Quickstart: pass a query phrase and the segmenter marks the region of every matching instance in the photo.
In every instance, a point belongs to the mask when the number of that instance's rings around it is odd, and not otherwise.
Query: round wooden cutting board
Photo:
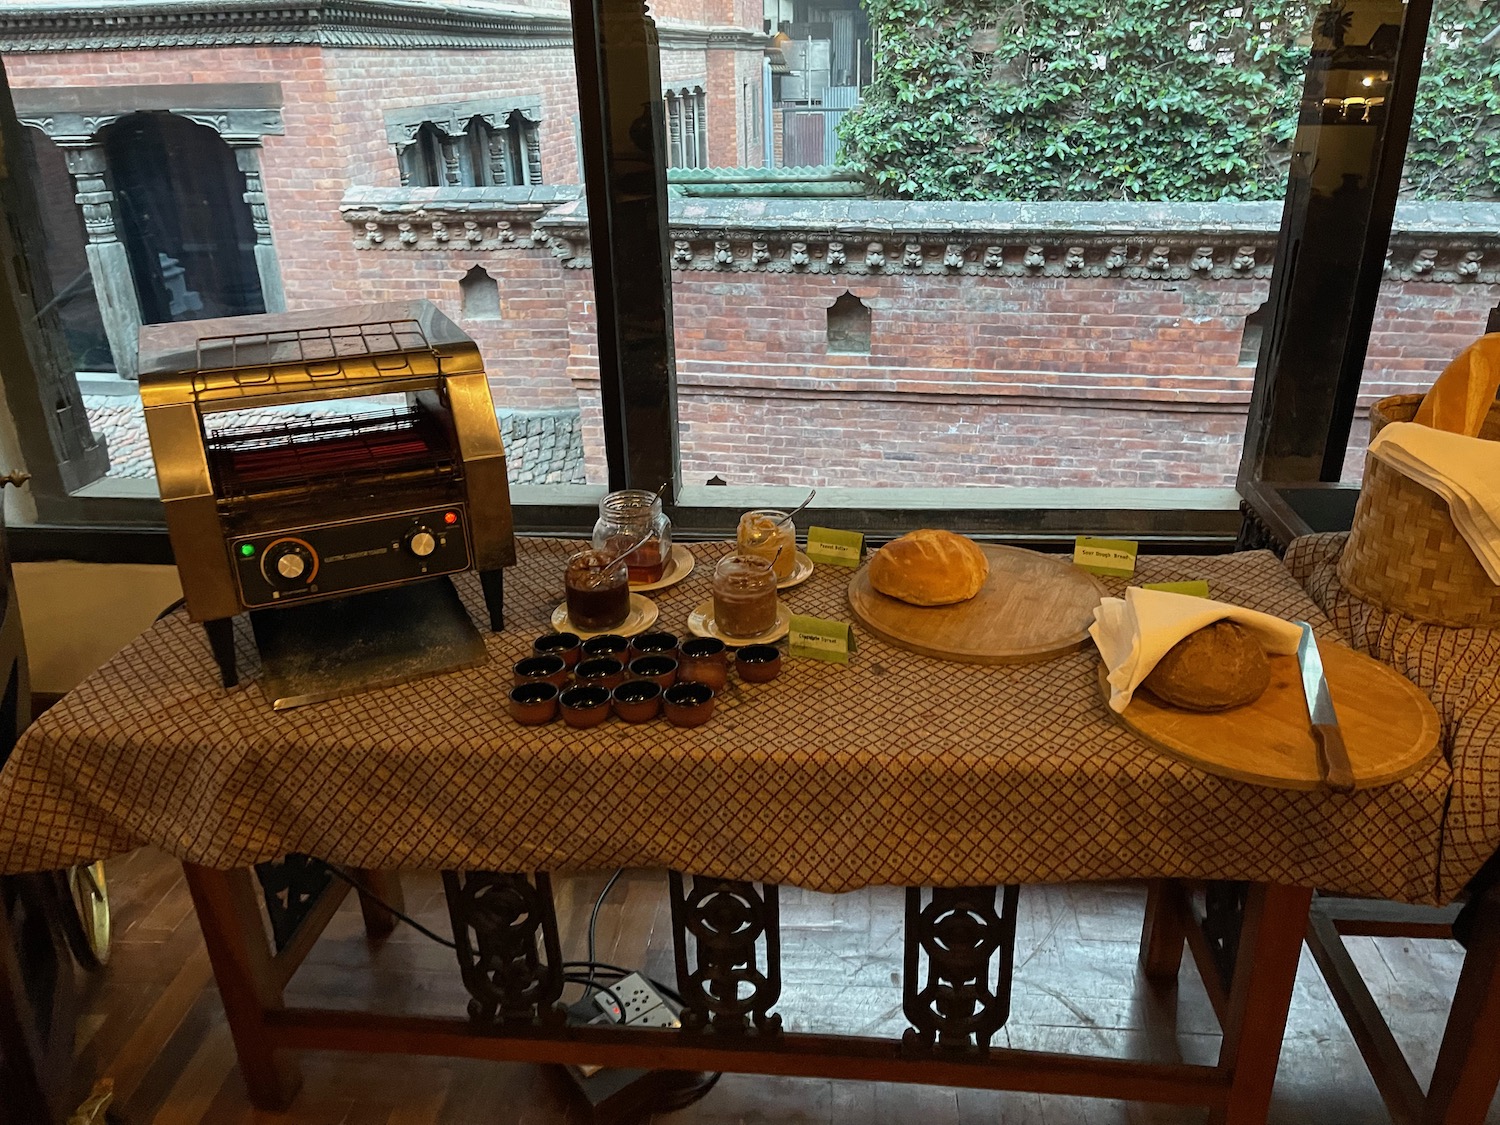
[[[951,606],[918,607],[879,593],[868,582],[868,567],[862,568],[849,583],[848,598],[854,617],[866,628],[891,644],[917,653],[960,662],[984,664],[1021,663],[1045,660],[1079,649],[1087,642],[1094,609],[1105,595],[1101,586],[1087,573],[1074,567],[1070,560],[1017,548],[980,544],[989,562],[989,577],[974,598]]]
[[[1314,790],[1320,787],[1318,759],[1296,657],[1271,655],[1271,684],[1256,703],[1218,713],[1194,713],[1166,706],[1144,689],[1138,689],[1119,719],[1170,756],[1219,776],[1280,788]],[[1358,790],[1389,784],[1426,766],[1438,750],[1439,718],[1427,696],[1403,676],[1375,660],[1334,642],[1321,640],[1317,643]],[[1100,683],[1108,699],[1107,672],[1101,664]]]

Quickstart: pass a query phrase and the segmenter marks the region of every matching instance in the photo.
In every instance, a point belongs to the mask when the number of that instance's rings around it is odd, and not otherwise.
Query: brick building
[[[147,315],[187,316],[430,296],[480,342],[523,480],[560,479],[542,459],[582,438],[589,480],[603,479],[587,221],[580,193],[570,32],[564,5],[364,3],[242,4],[238,12],[192,0],[120,0],[119,4],[0,8],[0,42],[20,117],[34,128],[54,243],[53,288],[75,294],[85,267],[92,282],[71,305],[80,367],[106,343],[128,391],[135,329]],[[1222,486],[1234,480],[1281,205],[925,204],[785,196],[813,189],[767,174],[761,199],[723,192],[722,178],[707,173],[677,187],[672,209],[675,333],[684,478],[756,483]],[[1366,371],[1366,397],[1423,383],[1477,333],[1500,298],[1500,226],[1494,204],[1403,209]],[[758,165],[773,120],[765,96],[769,63],[760,0],[669,0],[652,6],[659,22],[669,157],[679,166]],[[181,166],[224,165],[188,187],[240,217],[219,225],[213,209],[146,246],[131,224],[143,221],[119,185],[175,175]],[[127,394],[111,410],[90,399],[121,453],[129,447],[133,405]]]

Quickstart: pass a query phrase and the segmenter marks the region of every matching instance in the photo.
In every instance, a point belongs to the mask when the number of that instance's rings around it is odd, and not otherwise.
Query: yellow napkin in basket
[[[1447,502],[1456,529],[1474,552],[1490,579],[1500,586],[1500,443],[1435,429],[1414,423],[1388,423],[1370,444],[1370,453],[1406,476],[1433,491]]]
[[[1468,435],[1478,434],[1500,389],[1500,332],[1482,337],[1470,345],[1447,366],[1423,400],[1413,420],[1417,423],[1439,430]]]
[[[1109,706],[1116,712],[1124,711],[1137,687],[1177,642],[1196,630],[1220,620],[1232,620],[1248,628],[1271,654],[1295,654],[1302,634],[1299,626],[1277,617],[1232,604],[1170,592],[1131,587],[1126,590],[1124,599],[1105,598],[1094,612],[1095,622],[1089,630],[1106,664],[1111,692]]]

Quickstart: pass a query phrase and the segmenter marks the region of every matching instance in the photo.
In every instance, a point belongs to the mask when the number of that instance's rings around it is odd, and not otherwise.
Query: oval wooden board
[[[866,566],[849,583],[848,598],[853,614],[864,627],[891,644],[921,654],[959,662],[983,664],[1021,663],[1045,660],[1079,649],[1089,640],[1087,631],[1105,591],[1092,577],[1063,558],[1017,548],[981,544],[989,562],[989,576],[973,599],[950,606],[918,607],[881,594],[870,585]]]
[[[1118,719],[1171,757],[1223,777],[1279,788],[1317,790],[1320,786],[1317,754],[1296,657],[1271,655],[1271,684],[1256,703],[1218,713],[1195,713],[1169,707],[1141,688]],[[1439,717],[1427,696],[1403,676],[1375,660],[1334,642],[1319,640],[1319,650],[1358,790],[1389,784],[1424,767],[1438,751]],[[1107,700],[1109,692],[1106,668],[1100,666],[1100,683]]]

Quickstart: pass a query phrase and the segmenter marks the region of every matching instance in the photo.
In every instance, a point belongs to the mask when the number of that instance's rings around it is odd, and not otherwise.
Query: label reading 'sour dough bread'
[[[855,568],[859,567],[863,546],[864,536],[860,533],[812,526],[808,528],[806,554],[814,564],[829,564]]]
[[[1076,539],[1073,561],[1076,566],[1092,573],[1109,576],[1127,578],[1134,574],[1139,544],[1133,541],[1094,538],[1081,536]]]

